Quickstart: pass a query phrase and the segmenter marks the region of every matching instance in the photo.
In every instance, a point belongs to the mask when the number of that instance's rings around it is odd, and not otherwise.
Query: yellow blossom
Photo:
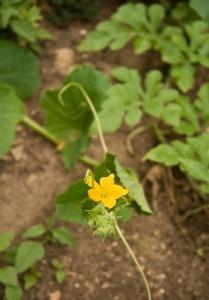
[[[86,180],[86,184],[90,186],[92,188],[88,190],[88,195],[90,199],[97,202],[102,202],[106,208],[113,208],[116,204],[116,200],[125,195],[129,192],[121,186],[114,183],[114,179],[115,175],[114,174],[110,174],[110,175],[106,177],[101,177],[99,185],[90,175]]]

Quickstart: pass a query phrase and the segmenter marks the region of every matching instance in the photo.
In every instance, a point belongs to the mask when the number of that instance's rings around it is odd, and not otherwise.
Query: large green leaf
[[[21,243],[17,250],[15,261],[15,266],[18,273],[24,272],[25,271],[31,268],[37,262],[41,260],[44,256],[44,249],[41,243],[37,242],[29,241],[25,241]]]
[[[47,129],[60,139],[68,143],[73,141],[80,137],[83,134],[87,134],[90,126],[93,120],[93,114],[87,102],[78,87],[70,86],[64,93],[62,99],[64,103],[59,102],[58,95],[60,89],[55,91],[45,93],[42,98],[41,104],[45,115],[46,125]],[[97,111],[99,111],[102,103],[106,97],[106,93],[109,87],[109,81],[106,76],[89,65],[84,65],[77,68],[65,79],[65,85],[72,83],[77,83],[83,88],[90,98]]]
[[[0,141],[1,139],[0,146],[0,158],[1,158],[7,153],[11,146],[15,135],[15,128],[18,122],[20,122],[23,117],[25,113],[24,105],[23,104],[16,94],[14,90],[14,89],[9,86],[4,85],[0,84]]]
[[[22,48],[16,44],[7,41],[1,40],[0,43],[0,83],[4,83],[12,85],[16,90],[19,96],[24,99],[30,98],[34,93],[38,87],[39,83],[39,78],[38,63],[37,59],[33,53],[26,49]]]
[[[81,224],[85,223],[85,221],[81,211],[82,205],[87,196],[87,192],[88,188],[86,184],[83,183],[85,182],[76,182],[68,188],[68,190],[64,193],[58,196],[56,200],[56,212],[60,219],[71,222]]]

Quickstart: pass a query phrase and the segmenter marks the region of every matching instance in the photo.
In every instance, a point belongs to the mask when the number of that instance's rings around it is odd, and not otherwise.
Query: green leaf
[[[41,224],[36,224],[38,225],[35,225],[29,228],[29,229],[24,232],[23,237],[26,238],[35,238],[40,237],[44,235],[46,231],[46,227],[45,226]]]
[[[180,163],[181,169],[185,172],[190,176],[196,180],[200,181],[204,181],[208,183],[209,183],[209,169],[204,163],[194,160],[184,158],[186,159],[180,159]]]
[[[60,270],[59,270],[57,271],[56,271],[55,275],[56,281],[60,284],[64,282],[66,275],[64,271]]]
[[[198,97],[196,101],[195,102],[196,107],[201,111],[202,115],[206,121],[209,119],[209,83],[207,83],[202,85],[198,92]]]
[[[47,92],[43,95],[41,103],[45,115],[46,125],[47,129],[60,139],[68,143],[74,141],[84,134],[88,133],[91,124],[93,120],[93,114],[86,100],[78,87],[70,86],[64,93],[62,98],[63,100],[63,104],[59,101],[58,96],[60,89],[55,91]],[[109,81],[106,76],[89,65],[84,65],[77,68],[66,78],[65,83],[66,86],[71,83],[75,83],[80,85],[83,88],[90,98],[97,111],[99,111],[102,103],[106,97],[106,93],[109,87]]]
[[[181,113],[179,122],[178,126],[174,127],[175,132],[179,133],[180,134],[185,134],[189,136],[190,136],[199,131],[200,129],[197,111],[194,105],[188,97],[184,96],[179,96],[176,100],[177,103],[181,109]]]
[[[15,232],[11,231],[9,232],[7,232],[0,234],[0,252],[2,252],[6,250],[11,244],[15,236]]]
[[[29,241],[25,241],[21,243],[17,250],[17,252],[15,260],[15,266],[18,273],[24,272],[25,271],[31,268],[36,263],[41,260],[44,256],[44,249],[41,243],[37,242]]]
[[[127,206],[120,208],[118,212],[117,211],[117,215],[120,221],[127,222],[130,220],[133,214],[133,207],[129,205],[130,206]]]
[[[36,40],[36,38],[33,26],[26,20],[16,19],[11,22],[11,27],[14,32],[22,38],[29,42],[34,43]]]
[[[162,144],[152,149],[145,155],[144,159],[149,160],[155,161],[156,162],[165,164],[167,166],[171,166],[178,165],[179,161],[179,155],[177,151],[170,145],[164,144]]]
[[[5,295],[7,300],[21,300],[22,298],[23,293],[22,292],[21,288],[19,286],[15,287],[13,286],[7,285],[5,291]]]
[[[209,5],[208,1],[202,0],[190,0],[190,5],[202,18],[206,20],[209,25]]]
[[[125,168],[121,166],[121,165],[116,158],[115,160],[115,164],[116,172],[122,183],[128,191],[129,192],[128,194],[132,200],[136,202],[136,203],[140,208],[141,211],[145,214],[151,214],[152,212],[149,206],[144,194],[143,189],[138,180],[138,178],[134,171],[130,169],[125,169]]]
[[[51,261],[52,265],[55,269],[59,270],[63,269],[63,262],[61,260],[54,258],[56,259],[54,259]]]
[[[209,135],[208,133],[204,133],[196,137],[190,138],[187,139],[187,143],[195,154],[196,159],[200,160],[201,162],[207,166],[209,166]],[[185,158],[188,158],[188,156],[185,156]],[[192,158],[194,157],[189,157]]]
[[[135,53],[140,54],[153,47],[154,47],[157,42],[158,38],[158,32],[162,24],[164,18],[165,12],[164,6],[156,4],[152,5],[147,8],[144,4],[140,3],[140,4],[129,3],[119,7],[117,11],[112,15],[110,19],[99,24],[94,31],[88,33],[82,42],[79,48],[80,51],[98,51],[106,48],[109,46],[111,50],[115,51],[120,49],[124,47],[129,41],[134,40],[134,49]]]
[[[5,285],[17,286],[18,284],[17,276],[15,268],[10,266],[5,266],[7,267],[0,268],[0,282],[4,284]]]
[[[134,53],[138,55],[141,54],[142,54],[152,48],[152,44],[150,40],[147,40],[143,37],[145,36],[137,36],[134,40]]]
[[[27,290],[31,288],[35,285],[36,285],[37,281],[37,277],[31,274],[25,274],[24,277],[24,289]]]
[[[61,245],[65,245],[72,246],[75,244],[75,239],[71,233],[66,227],[62,226],[63,227],[56,228],[52,230],[52,234],[55,240],[59,242]]]
[[[81,155],[88,147],[90,143],[90,139],[89,137],[85,135],[81,135],[78,139],[72,142],[67,144],[61,152],[62,157],[65,167],[69,169],[72,169],[75,165],[77,161]]]
[[[17,93],[21,98],[26,99],[31,97],[37,89],[39,85],[39,79],[38,62],[36,56],[28,50],[22,48],[15,44],[11,42],[1,40],[0,43],[0,84],[3,83],[10,84],[16,89]]]
[[[14,139],[15,134],[15,130],[17,123],[19,123],[23,117],[25,113],[25,109],[23,104],[16,94],[14,90],[9,86],[3,85],[0,84],[0,135],[1,139],[0,148],[0,158],[2,158],[9,150],[11,146]]]
[[[171,72],[171,76],[175,79],[178,86],[183,92],[186,92],[191,89],[195,81],[195,76],[196,68],[190,64],[189,63],[187,64],[177,65],[172,67]]]
[[[70,186],[66,192],[58,196],[56,200],[56,212],[59,218],[63,220],[71,222],[80,224],[84,224],[85,222],[84,218],[81,211],[82,204],[85,199],[86,200],[88,187],[87,186],[84,182],[76,182]]]
[[[107,100],[103,103],[101,113],[100,111],[99,116],[102,126],[103,132],[113,132],[117,130],[121,125],[124,117],[125,117],[125,122],[130,126],[137,124],[140,120],[141,116],[141,112],[140,108],[141,104],[140,97],[141,88],[140,83],[140,79],[139,75],[137,71],[133,69],[129,69],[124,67],[120,67],[113,70],[112,75],[118,80],[123,83],[112,85],[108,91],[108,96]],[[113,117],[110,123],[109,119],[111,115],[115,116]]]
[[[154,4],[150,6],[149,5],[148,12],[151,24],[152,30],[157,31],[160,26],[161,26],[162,22],[165,17],[165,9],[162,5],[156,4]]]

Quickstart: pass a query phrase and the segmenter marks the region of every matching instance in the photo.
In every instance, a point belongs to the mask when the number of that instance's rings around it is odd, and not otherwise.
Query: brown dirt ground
[[[195,248],[209,244],[209,227],[208,216],[203,213],[193,216],[184,223],[180,223],[181,216],[189,209],[200,205],[200,200],[181,175],[175,169],[171,178],[165,169],[141,162],[142,157],[155,142],[152,132],[147,132],[135,138],[133,145],[134,153],[132,157],[128,155],[125,144],[129,130],[124,127],[114,135],[107,135],[107,143],[111,151],[117,154],[124,164],[135,168],[141,179],[146,178],[145,185],[146,192],[154,211],[154,215],[150,217],[139,216],[135,215],[131,221],[123,226],[127,238],[144,268],[150,283],[154,300],[209,300],[209,269],[207,252],[202,260],[195,253]],[[61,248],[54,245],[48,245],[46,258],[42,263],[43,277],[35,288],[28,291],[24,296],[24,300],[47,300],[54,291],[60,291],[62,300],[120,300],[147,299],[144,287],[137,274],[123,246],[119,240],[101,242],[100,238],[94,238],[87,228],[69,225],[77,238],[78,242],[75,248]],[[51,210],[56,195],[65,190],[69,183],[83,175],[86,167],[79,163],[72,173],[65,170],[59,157],[52,145],[24,126],[18,126],[17,137],[11,153],[0,164],[0,232],[13,229],[19,232],[31,225],[45,220]],[[81,54],[76,52],[76,47],[81,39],[83,31],[93,27],[93,23],[89,24],[79,21],[74,21],[65,29],[58,29],[48,25],[54,36],[54,40],[45,43],[41,57],[42,85],[38,94],[28,105],[31,116],[40,121],[42,117],[36,100],[44,89],[51,88],[58,85],[63,76],[63,68],[56,64],[56,59],[61,49],[66,48],[72,52],[72,58],[69,67],[82,62],[92,62],[108,74],[113,67],[123,65],[138,68],[142,73],[149,69],[161,67],[160,61],[157,55],[151,51],[148,55],[134,57],[130,46],[116,54],[106,51],[96,54]],[[54,256],[64,261],[67,276],[65,281],[61,286],[56,283],[50,261]],[[99,18],[104,18],[111,14],[118,3],[114,1],[105,1]],[[89,152],[99,158],[101,153],[96,138]]]

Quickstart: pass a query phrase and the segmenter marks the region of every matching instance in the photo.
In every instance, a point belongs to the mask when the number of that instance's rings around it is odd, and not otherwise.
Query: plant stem
[[[98,116],[97,112],[90,98],[84,89],[81,85],[75,82],[71,82],[63,87],[60,91],[58,95],[59,100],[64,106],[65,104],[62,97],[64,92],[69,88],[75,86],[73,87],[77,87],[80,90],[89,106],[93,114],[96,124],[100,141],[105,155],[108,152],[107,147],[103,134],[101,125],[100,120]]]
[[[30,127],[35,131],[38,132],[38,133],[46,138],[56,145],[59,145],[60,141],[52,134],[45,128],[44,127],[40,125],[29,117],[28,116],[24,116],[22,120],[22,122],[29,126]]]
[[[146,130],[150,128],[149,127],[141,126],[134,129],[134,130],[130,132],[126,140],[126,146],[128,151],[130,155],[133,155],[134,151],[133,152],[132,142],[135,137],[139,134],[140,134]]]
[[[156,123],[157,122],[153,122],[152,125],[153,128],[156,135],[158,139],[161,143],[166,143],[166,140],[163,134],[163,133]]]
[[[139,263],[136,257],[128,243],[125,237],[122,232],[117,223],[116,223],[115,227],[117,232],[119,236],[123,242],[125,246],[133,260],[135,264],[137,269],[141,276],[144,282],[147,292],[148,300],[152,300],[150,288],[147,280],[142,268]]]
[[[24,123],[42,136],[44,137],[54,144],[57,148],[59,151],[59,145],[62,143],[56,137],[45,128],[32,119],[28,116],[24,116],[22,120],[23,124]],[[94,167],[98,166],[99,162],[96,160],[90,157],[86,156],[82,156],[78,158],[80,159],[79,160],[84,163],[93,167]]]
[[[86,164],[91,166],[96,167],[100,164],[99,163],[96,159],[94,159],[85,155],[84,156],[80,156],[79,159],[80,161]]]

